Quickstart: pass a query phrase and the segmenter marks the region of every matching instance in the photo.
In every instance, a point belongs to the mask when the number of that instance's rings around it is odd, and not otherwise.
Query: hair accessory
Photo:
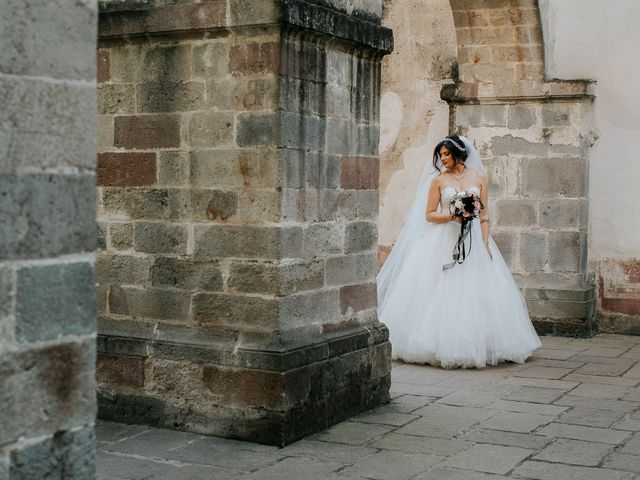
[[[448,140],[455,145],[458,149],[462,151],[466,151],[466,147],[458,143],[450,137],[446,137],[447,141]]]

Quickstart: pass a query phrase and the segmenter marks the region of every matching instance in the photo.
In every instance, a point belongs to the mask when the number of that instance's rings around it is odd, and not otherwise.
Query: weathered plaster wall
[[[600,310],[603,315],[601,327],[640,331],[640,282],[637,272],[640,267],[640,223],[634,220],[639,217],[633,210],[634,200],[640,180],[640,164],[638,160],[638,132],[640,128],[640,92],[636,85],[640,72],[640,59],[636,53],[640,42],[640,31],[636,27],[640,21],[640,3],[634,0],[617,0],[615,5],[595,0],[540,0],[543,23],[547,77],[562,79],[589,78],[597,81],[597,95],[595,105],[595,131],[599,138],[590,151],[589,178],[589,260],[591,268],[598,273]]]
[[[381,162],[379,235],[380,261],[385,259],[403,224],[405,216],[413,200],[418,182],[425,164],[430,164],[433,147],[439,139],[448,133],[449,108],[447,103],[439,98],[443,83],[450,83],[456,63],[456,39],[452,12],[449,0],[438,0],[427,2],[420,0],[397,0],[385,4],[383,24],[394,31],[395,51],[383,60],[383,79],[381,105],[381,121],[380,156]]]

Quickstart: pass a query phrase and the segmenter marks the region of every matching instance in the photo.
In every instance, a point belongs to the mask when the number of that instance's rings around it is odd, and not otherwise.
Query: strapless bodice
[[[441,194],[440,203],[442,207],[448,206],[455,194],[459,192],[455,188],[451,187],[446,187],[441,190]],[[470,193],[477,194],[479,197],[480,193],[480,188],[475,186],[470,187],[466,190]]]

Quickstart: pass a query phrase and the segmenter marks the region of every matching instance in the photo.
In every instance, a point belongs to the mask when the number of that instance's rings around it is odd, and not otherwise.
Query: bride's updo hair
[[[456,163],[464,163],[468,155],[465,145],[458,135],[449,135],[437,144],[434,150],[433,159],[433,166],[437,171],[441,171],[439,166],[440,154],[439,154],[441,147],[445,146],[451,153]]]

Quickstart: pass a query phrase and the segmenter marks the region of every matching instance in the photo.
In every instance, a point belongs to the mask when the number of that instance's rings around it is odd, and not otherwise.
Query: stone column
[[[89,479],[95,477],[94,444],[95,388],[95,278],[94,274],[95,224],[95,143],[96,127],[95,54],[97,7],[94,1],[61,2],[8,0],[3,2],[0,17],[1,44],[0,55],[0,478],[13,480],[50,478]]]
[[[98,377],[101,417],[120,421],[136,422],[279,445],[285,444],[388,400],[390,352],[386,328],[376,320],[376,263],[380,58],[392,49],[391,31],[380,26],[379,2],[361,2],[351,11],[323,2],[261,0],[253,2],[216,0],[205,2],[113,2],[104,2],[100,21],[98,201],[101,238],[98,267],[100,305]]]
[[[570,335],[590,335],[593,331],[595,295],[592,275],[588,273],[587,260],[588,186],[588,151],[594,140],[592,130],[593,87],[587,82],[549,82],[531,81],[506,84],[490,83],[460,84],[444,87],[443,97],[452,104],[451,122],[453,129],[474,139],[488,171],[492,234],[512,272],[521,286],[537,332]]]

